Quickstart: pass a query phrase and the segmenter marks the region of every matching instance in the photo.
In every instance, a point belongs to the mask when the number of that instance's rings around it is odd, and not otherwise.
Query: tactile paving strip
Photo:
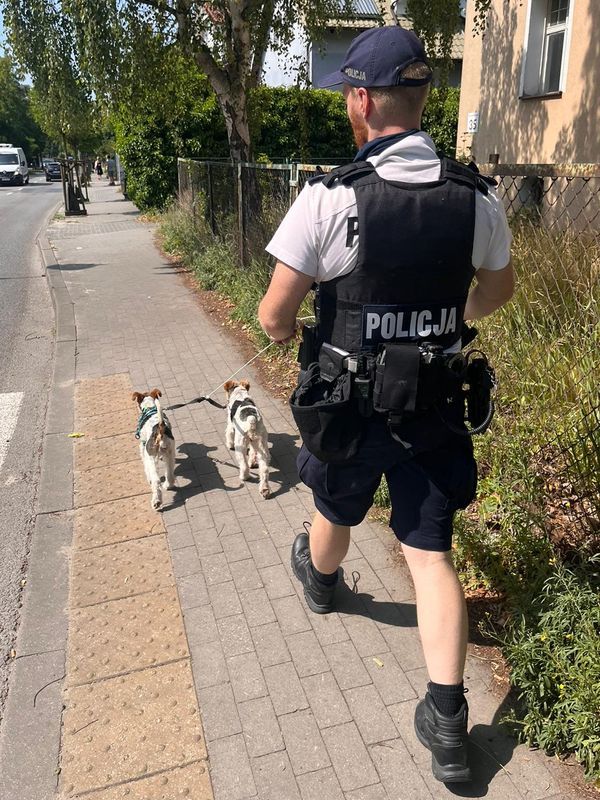
[[[129,461],[139,456],[139,443],[130,432],[109,437],[97,439],[88,439],[84,438],[74,439],[74,456],[75,468],[80,471]]]
[[[145,477],[143,466],[140,459],[136,459],[103,467],[81,471],[76,470],[74,474],[74,503],[76,507],[98,503],[150,492],[150,487]],[[150,498],[146,499],[150,507]]]
[[[198,711],[190,664],[187,660],[117,678],[68,689],[63,724],[61,776],[67,796],[105,787],[207,758]]]
[[[86,437],[95,438],[107,437],[129,432],[133,436],[135,433],[138,416],[137,412],[133,407],[129,410],[123,409],[94,415],[87,417],[77,417],[76,428],[76,432],[85,434]]]
[[[91,416],[102,412],[105,408],[116,409],[128,409],[135,407],[132,398],[133,388],[128,374],[118,374],[94,379],[85,379],[77,383],[75,390],[76,418]]]
[[[182,768],[173,769],[150,778],[140,780],[85,795],[86,800],[179,800],[210,800],[213,796],[206,762],[198,762]],[[63,800],[74,796],[63,794]]]
[[[74,553],[72,563],[70,605],[76,607],[81,607],[151,591],[175,584],[165,535],[157,535],[121,543]]]
[[[67,667],[67,684],[77,685],[145,668],[152,667],[186,657],[189,653],[176,588],[172,587],[142,594],[134,597],[71,610]]]
[[[151,508],[148,494],[78,508],[74,512],[74,532],[73,547],[81,550],[143,537],[164,531],[162,516]]]

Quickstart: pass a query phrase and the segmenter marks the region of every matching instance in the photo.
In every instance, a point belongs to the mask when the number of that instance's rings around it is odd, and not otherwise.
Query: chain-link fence
[[[197,213],[202,213],[214,234],[221,237],[235,236],[237,242],[241,265],[247,265],[252,258],[259,258],[264,255],[264,249],[288,209],[308,179],[322,169],[327,171],[333,168],[301,164],[270,164],[246,163],[236,164],[226,161],[199,161],[188,159],[178,159],[178,182],[180,195],[186,195]]]
[[[308,179],[319,172],[332,170],[332,165],[231,163],[227,161],[201,161],[179,159],[179,191],[188,193],[202,205],[207,221],[215,235],[235,234],[238,240],[241,264],[248,263],[248,258],[259,257],[280,220]],[[526,218],[551,231],[560,232],[586,233],[598,237],[600,233],[600,165],[589,164],[573,165],[488,165],[481,166],[481,172],[495,178],[509,218]]]
[[[548,230],[558,232],[591,233],[597,237],[600,233],[600,164],[553,165],[482,165],[482,173],[493,176],[498,182],[498,191],[504,202],[509,218],[524,216],[537,221]]]

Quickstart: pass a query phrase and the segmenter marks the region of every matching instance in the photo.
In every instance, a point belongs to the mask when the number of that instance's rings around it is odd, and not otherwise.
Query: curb
[[[77,337],[73,304],[53,251],[45,234],[41,231],[36,240],[45,270],[55,314],[55,348],[54,367],[49,389],[35,525],[29,556],[27,588],[23,595],[23,603],[16,647],[17,652],[5,711],[4,728],[10,735],[5,735],[0,769],[2,792],[14,800],[48,800],[57,793],[63,707],[62,684],[65,674],[68,623],[66,614],[69,586],[69,555],[73,529],[70,512],[73,506],[73,445],[67,434],[73,432],[76,345]]]

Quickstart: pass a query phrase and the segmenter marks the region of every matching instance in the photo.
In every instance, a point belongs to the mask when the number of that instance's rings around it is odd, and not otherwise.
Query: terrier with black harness
[[[223,385],[228,397],[228,415],[226,431],[226,443],[229,450],[234,449],[239,469],[240,482],[248,481],[250,474],[250,466],[257,462],[259,471],[259,492],[266,500],[270,495],[270,487],[268,481],[268,471],[270,460],[268,445],[268,435],[261,415],[249,394],[250,385],[248,381],[228,381]]]
[[[154,389],[149,392],[134,392],[131,398],[137,402],[140,409],[140,415],[135,436],[140,440],[140,452],[146,476],[152,489],[151,504],[153,509],[158,510],[162,504],[162,490],[159,469],[160,462],[164,463],[166,472],[165,485],[168,490],[176,489],[174,472],[175,464],[175,444],[170,422],[162,411],[159,399],[162,395],[159,389]]]

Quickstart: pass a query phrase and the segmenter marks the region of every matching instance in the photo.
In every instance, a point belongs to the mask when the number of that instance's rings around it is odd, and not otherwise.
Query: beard
[[[353,114],[349,118],[353,133],[353,138],[358,149],[360,149],[368,142],[368,129],[364,120],[357,118],[357,116]]]

